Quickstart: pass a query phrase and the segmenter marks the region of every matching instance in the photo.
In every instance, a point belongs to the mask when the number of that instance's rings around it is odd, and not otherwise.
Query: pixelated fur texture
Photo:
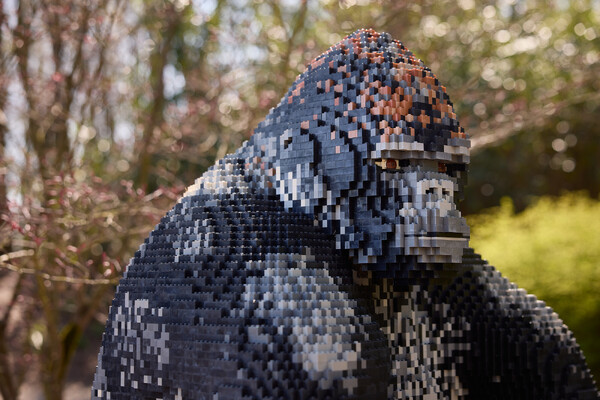
[[[92,391],[92,398],[232,399],[249,398],[462,399],[599,398],[594,383],[571,333],[549,308],[502,277],[467,246],[469,231],[455,204],[465,184],[469,142],[457,120],[447,94],[434,75],[399,42],[370,30],[359,30],[314,59],[239,151],[219,161],[196,181],[139,248],[117,290],[109,316]]]

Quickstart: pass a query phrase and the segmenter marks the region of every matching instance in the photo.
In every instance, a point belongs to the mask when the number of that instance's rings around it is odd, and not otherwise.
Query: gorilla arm
[[[458,366],[459,374],[468,387],[470,398],[505,399],[597,399],[598,395],[594,382],[583,355],[572,334],[553,310],[506,279],[496,270],[470,249],[465,249],[462,266],[445,266],[460,269],[459,276],[443,295],[455,297],[453,302],[445,298],[445,302],[456,303],[455,312],[468,320],[470,325],[469,334],[472,349],[464,355],[464,363]]]

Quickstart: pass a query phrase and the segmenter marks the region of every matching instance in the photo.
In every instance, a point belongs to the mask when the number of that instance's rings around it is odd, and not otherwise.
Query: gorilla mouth
[[[462,234],[457,232],[429,232],[425,235],[428,237],[436,237],[455,238],[464,238],[466,237]]]
[[[425,234],[405,234],[406,237],[420,237],[441,238],[451,238],[464,239],[468,238],[468,237],[460,233],[454,232],[428,232]]]

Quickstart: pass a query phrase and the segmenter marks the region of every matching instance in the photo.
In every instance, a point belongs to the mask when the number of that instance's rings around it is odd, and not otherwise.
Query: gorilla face
[[[348,250],[353,261],[373,271],[397,272],[398,266],[415,261],[419,263],[459,263],[468,241],[469,230],[454,201],[460,197],[466,178],[466,166],[469,160],[469,141],[459,124],[446,91],[429,69],[399,42],[370,30],[360,30],[349,36],[312,62],[276,107],[259,126],[246,149],[251,149],[245,158],[264,171],[286,209],[298,211],[314,216],[316,221],[335,235],[337,248]]]
[[[351,141],[318,135],[302,135],[281,146],[281,163],[277,168],[277,188],[280,196],[289,209],[297,208],[314,215],[320,225],[336,234],[337,248],[348,250],[354,262],[376,270],[397,273],[397,267],[411,257],[419,263],[461,263],[463,249],[468,245],[469,229],[457,208],[456,199],[460,197],[466,176],[466,162],[468,158],[468,140],[459,138],[450,139],[441,151],[426,151],[424,144],[405,134],[384,136],[377,132],[367,140],[358,138]],[[299,157],[308,157],[304,162],[291,161]],[[288,160],[292,168],[286,168]]]
[[[367,171],[367,176],[360,176],[368,189],[351,193],[359,196],[338,199],[341,204],[347,204],[348,213],[356,231],[363,232],[364,243],[360,243],[340,231],[340,247],[349,249],[354,259],[361,264],[387,264],[386,269],[402,260],[397,256],[414,256],[419,263],[461,262],[462,252],[468,243],[469,229],[457,208],[455,201],[460,195],[466,172],[464,157],[468,152],[466,140],[457,139],[444,146],[444,151],[425,151],[423,143],[414,140],[413,136],[400,135],[386,137],[379,135],[373,138],[375,150],[360,155],[367,168],[361,168],[361,172]]]

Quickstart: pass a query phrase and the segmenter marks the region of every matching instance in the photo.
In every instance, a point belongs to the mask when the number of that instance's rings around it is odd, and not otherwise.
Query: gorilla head
[[[402,266],[414,263],[459,263],[468,241],[469,229],[454,202],[461,195],[466,179],[466,166],[469,160],[469,141],[459,124],[446,91],[429,69],[399,42],[389,36],[369,30],[360,30],[347,37],[311,62],[304,73],[300,75],[280,102],[257,128],[253,136],[234,156],[246,159],[248,172],[262,176],[263,186],[275,191],[287,209],[312,215],[320,225],[336,235],[337,248],[347,250],[355,264],[384,276],[402,274]]]

